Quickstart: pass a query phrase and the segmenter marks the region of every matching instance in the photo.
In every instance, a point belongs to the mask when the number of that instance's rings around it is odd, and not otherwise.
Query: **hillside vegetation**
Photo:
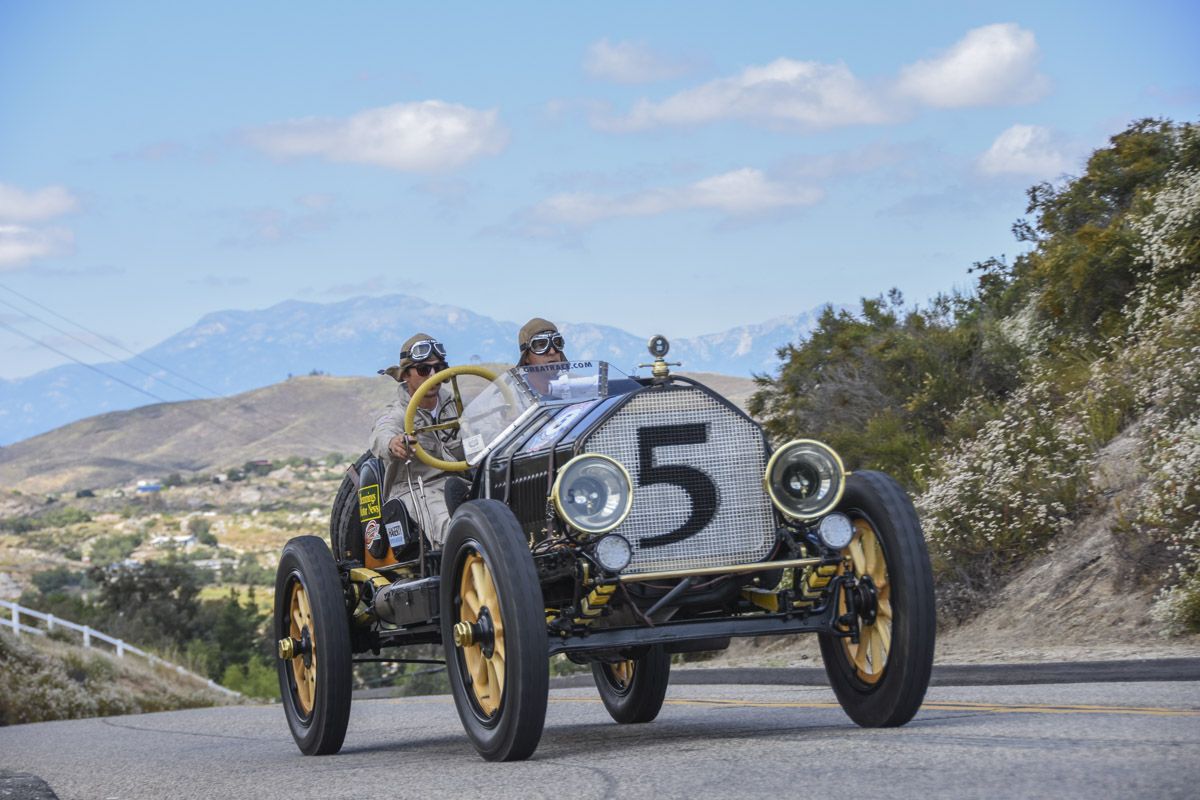
[[[898,292],[862,300],[860,313],[826,311],[810,339],[782,349],[779,372],[761,377],[750,406],[775,438],[810,436],[827,440],[846,457],[848,469],[885,469],[907,485],[921,512],[937,577],[940,611],[947,622],[970,618],[1016,573],[1086,518],[1108,513],[1120,561],[1118,586],[1157,592],[1152,614],[1162,628],[1175,634],[1200,628],[1200,126],[1142,119],[1091,155],[1083,175],[1029,188],[1028,219],[1017,220],[1012,231],[1027,250],[1010,262],[996,257],[975,265],[975,291],[941,295],[925,306],[907,306]],[[1118,495],[1105,473],[1117,453],[1137,474],[1132,488]]]
[[[0,629],[0,726],[61,719],[72,719],[214,706],[232,703],[228,696],[216,692],[200,681],[165,667],[152,665],[130,658],[114,658],[105,653],[31,635],[18,637]]]

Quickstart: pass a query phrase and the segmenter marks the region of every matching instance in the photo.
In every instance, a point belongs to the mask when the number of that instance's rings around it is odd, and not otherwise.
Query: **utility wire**
[[[67,353],[32,336],[5,322],[0,319],[0,326],[13,332],[37,345],[44,347],[109,379],[119,383],[164,404],[172,404],[172,402],[158,396],[142,388],[130,383],[95,366],[87,363]],[[201,413],[189,407],[188,401],[174,401],[180,410],[207,423],[219,425],[224,424],[221,420]],[[254,413],[254,410],[240,403],[238,408],[243,408]],[[239,422],[249,424],[247,420],[235,418]]]
[[[118,357],[104,350],[80,337],[30,313],[16,305],[0,298],[0,303],[14,309],[28,317],[59,333],[69,337],[76,341],[110,359],[115,363],[122,363],[129,368],[163,384],[193,399],[204,399],[188,390],[175,385],[152,373],[128,361],[122,362]]]
[[[32,336],[5,322],[0,319],[1,326],[36,344],[46,348],[61,356],[77,363],[123,385],[149,397],[161,403],[166,403],[170,402],[148,391],[110,374],[67,353]]]
[[[4,284],[0,284],[1,288],[75,326],[128,353],[135,358],[139,358],[157,368],[193,384],[211,395],[224,396],[221,392],[206,386],[188,377],[133,351],[117,342],[110,339],[63,315]]]
[[[1,288],[96,337],[155,367],[195,385],[217,398],[229,399],[226,395],[139,354],[103,335],[63,315],[4,284],[0,284]],[[70,333],[59,328],[7,301],[0,301],[26,316],[78,341],[109,358],[117,358],[112,355]],[[281,427],[286,427],[292,423],[260,411],[244,403],[238,402],[236,407],[259,419]],[[129,360],[115,362],[121,363],[193,399],[204,399],[132,364]],[[85,366],[91,366],[49,346],[39,340],[26,336],[32,341]],[[98,369],[92,368],[96,371],[128,386],[125,382]],[[163,402],[169,402],[141,389],[136,389]]]

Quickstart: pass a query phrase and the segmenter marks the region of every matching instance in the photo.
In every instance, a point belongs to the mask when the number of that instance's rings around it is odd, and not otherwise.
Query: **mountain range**
[[[75,364],[53,368],[22,379],[0,380],[0,446],[8,445],[87,417],[148,404],[232,395],[284,381],[290,376],[317,373],[341,376],[370,375],[397,362],[400,346],[415,331],[425,331],[446,343],[450,363],[513,362],[519,323],[496,320],[459,307],[432,303],[406,294],[356,298],[334,303],[287,301],[263,310],[213,312],[179,333],[127,361],[86,366]],[[753,374],[775,371],[778,348],[806,337],[818,321],[822,306],[802,313],[693,338],[672,340],[668,360],[683,362],[684,369],[747,378]],[[645,339],[614,327],[585,322],[560,324],[570,358],[607,360],[620,370],[631,373],[649,360]]]

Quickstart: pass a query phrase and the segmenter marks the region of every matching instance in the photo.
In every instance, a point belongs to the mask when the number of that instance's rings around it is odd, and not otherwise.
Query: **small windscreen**
[[[502,374],[468,404],[461,417],[462,439],[466,460],[472,465],[478,464],[507,433],[518,428],[537,408],[573,404],[606,398],[608,390],[608,363],[588,360],[513,368]]]

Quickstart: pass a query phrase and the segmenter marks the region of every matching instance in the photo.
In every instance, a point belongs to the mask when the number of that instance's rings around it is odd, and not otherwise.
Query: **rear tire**
[[[302,643],[294,658],[277,658],[277,669],[282,701],[290,729],[298,747],[306,755],[335,754],[342,746],[347,728],[351,703],[352,659],[345,599],[335,563],[325,542],[319,537],[303,536],[291,539],[284,547],[277,573],[273,619],[276,643],[285,638]]]
[[[365,547],[359,514],[358,479],[347,473],[340,486],[332,507],[330,521],[330,540],[335,559],[340,561],[349,560],[361,565],[365,562]],[[357,475],[362,467],[373,455],[369,450],[357,459],[353,466]]]
[[[863,471],[850,474],[838,510],[851,517],[856,530],[853,539],[843,554],[850,557],[857,577],[869,576],[876,592],[878,612],[869,625],[860,620],[860,643],[852,644],[848,638],[825,634],[818,635],[826,670],[835,694],[847,715],[861,727],[900,726],[911,720],[920,707],[930,680],[934,652],[936,617],[932,571],[919,519],[908,495],[894,479],[881,472]],[[843,597],[838,598],[839,615],[846,611]]]
[[[646,723],[655,719],[660,712],[669,683],[670,671],[670,657],[660,643],[651,646],[643,657],[614,664],[595,662],[591,665],[593,676],[601,698],[607,710],[616,722],[624,724]]]
[[[464,502],[453,516],[443,551],[441,586],[441,623],[447,670],[457,710],[467,733],[480,755],[488,761],[522,760],[534,753],[542,735],[548,702],[549,674],[548,641],[541,588],[528,544],[512,511],[501,502],[488,499]],[[459,629],[460,646],[456,644],[456,625]],[[471,633],[464,639],[463,626]]]

